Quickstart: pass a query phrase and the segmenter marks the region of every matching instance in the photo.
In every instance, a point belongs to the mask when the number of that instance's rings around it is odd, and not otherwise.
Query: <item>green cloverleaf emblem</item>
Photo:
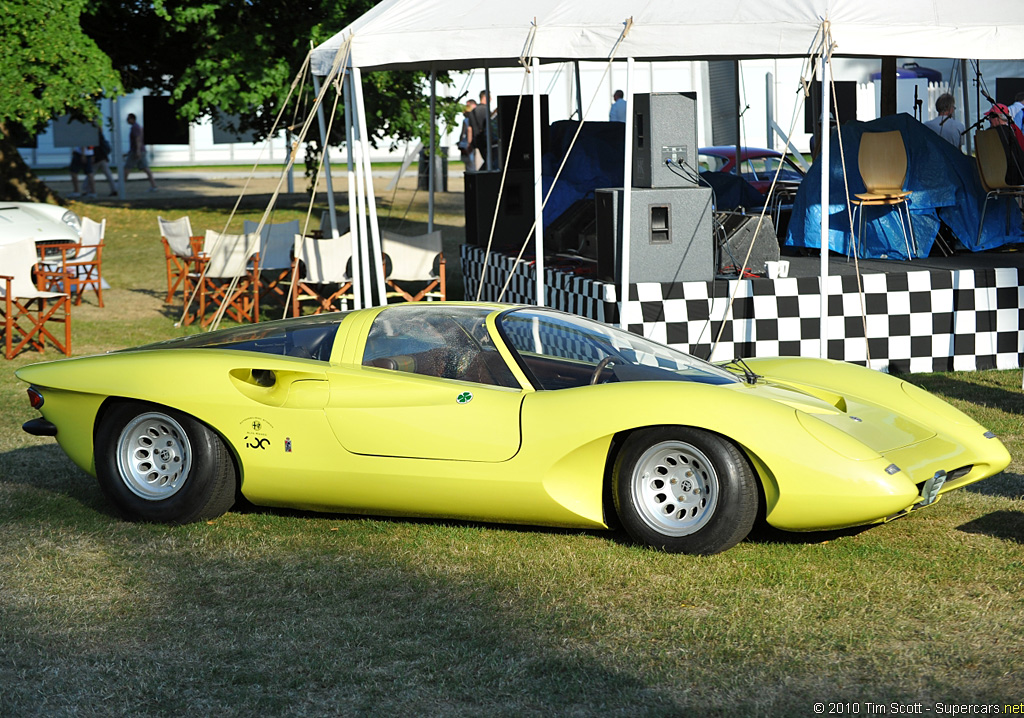
[[[473,398],[473,394],[469,391],[465,391],[460,394],[456,397],[456,402],[460,404],[466,404],[470,402]]]

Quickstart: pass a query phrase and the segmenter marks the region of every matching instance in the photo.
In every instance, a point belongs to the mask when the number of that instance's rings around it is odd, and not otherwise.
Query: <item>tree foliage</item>
[[[102,96],[120,93],[122,85],[108,58],[79,25],[79,18],[87,4],[86,0],[6,0],[0,16],[0,42],[4,55],[0,68],[0,170],[0,198],[54,200],[54,195],[32,175],[19,155],[12,137],[20,130],[33,134],[41,130],[53,118],[69,113],[83,119],[94,119],[99,114],[96,100]]]
[[[96,0],[84,25],[89,33],[111,57],[131,90],[142,87],[168,91],[181,118],[192,121],[211,116],[228,129],[253,130],[262,138],[269,132],[292,83],[311,47],[327,39],[374,6],[374,0],[162,0],[123,2]],[[424,93],[426,74],[414,72],[382,72],[363,76],[368,130],[375,140],[426,137],[429,132],[429,111]],[[282,114],[283,125],[301,124],[312,103],[312,92],[308,80]],[[440,98],[440,114],[452,125],[458,109],[455,98]]]

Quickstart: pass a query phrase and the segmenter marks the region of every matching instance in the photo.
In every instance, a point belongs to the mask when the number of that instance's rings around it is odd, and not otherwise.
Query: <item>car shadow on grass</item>
[[[967,486],[965,490],[969,492],[983,495],[1017,500],[1024,499],[1024,475],[1007,472],[1003,472],[994,476]]]
[[[1024,512],[1016,511],[1000,510],[987,514],[957,527],[961,532],[985,535],[990,537],[1014,542],[1020,544],[1024,544]]]

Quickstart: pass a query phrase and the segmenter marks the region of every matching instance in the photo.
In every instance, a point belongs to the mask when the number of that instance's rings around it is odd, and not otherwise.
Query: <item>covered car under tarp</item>
[[[830,157],[829,210],[829,249],[839,253],[848,254],[851,244],[851,219],[847,207],[847,186],[850,196],[866,191],[858,166],[860,139],[865,132],[900,131],[907,151],[908,169],[904,188],[912,192],[909,205],[919,257],[927,256],[931,250],[942,222],[948,227],[963,246],[972,251],[981,251],[1024,241],[1020,211],[1010,198],[990,201],[980,242],[978,238],[978,225],[985,196],[974,158],[966,155],[908,114],[904,113],[867,122],[851,122],[841,127],[843,154],[846,160],[846,179],[844,183],[839,141],[833,131]],[[785,246],[817,248],[821,246],[820,227],[821,161],[817,158],[796,194]],[[859,256],[866,258],[908,259],[904,237],[896,211],[886,207],[867,207]],[[1007,212],[1011,221],[1007,232]]]

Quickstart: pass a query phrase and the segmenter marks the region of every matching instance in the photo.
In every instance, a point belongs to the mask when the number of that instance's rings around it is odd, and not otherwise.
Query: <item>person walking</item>
[[[130,113],[127,117],[127,121],[130,126],[129,139],[129,152],[126,158],[123,175],[123,179],[126,183],[129,173],[136,168],[144,172],[150,184],[149,192],[155,192],[157,188],[152,172],[149,167],[146,156],[143,126],[137,122],[136,114]]]
[[[117,185],[109,165],[109,159],[112,148],[100,129],[98,139],[98,144],[94,147],[93,164],[93,175],[91,192],[95,193],[95,174],[101,172],[105,175],[110,191],[110,196],[117,196]]]

